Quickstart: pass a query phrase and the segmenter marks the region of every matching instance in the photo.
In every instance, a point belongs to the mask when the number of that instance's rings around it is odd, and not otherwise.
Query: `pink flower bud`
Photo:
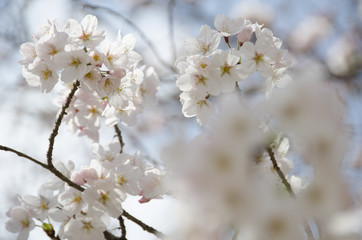
[[[92,168],[83,168],[78,172],[73,172],[73,174],[71,176],[71,180],[77,184],[80,185],[82,185],[88,182],[92,182],[98,179],[98,176],[96,170]]]
[[[110,71],[110,75],[117,78],[123,78],[126,74],[126,73],[125,69],[121,68],[117,68],[119,69],[114,69]]]
[[[251,38],[253,31],[251,27],[247,26],[248,27],[245,27],[238,33],[237,38],[239,42],[239,43],[243,43],[249,41]]]

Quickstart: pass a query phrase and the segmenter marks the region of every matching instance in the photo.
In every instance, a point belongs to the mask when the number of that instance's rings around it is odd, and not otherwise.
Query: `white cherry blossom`
[[[266,97],[269,98],[271,94],[273,89],[275,86],[279,88],[285,88],[292,80],[291,76],[286,73],[285,72],[287,68],[278,68],[280,69],[276,69],[273,71],[273,75],[270,77],[266,78]]]
[[[265,42],[258,39],[255,44],[246,41],[240,49],[239,52],[242,58],[241,65],[242,70],[250,75],[257,71],[264,77],[268,77],[272,76],[273,72],[272,65],[276,61],[272,58],[275,56],[276,51],[275,47],[268,45],[270,44],[265,44]]]
[[[123,164],[117,166],[114,172],[115,181],[116,187],[122,191],[131,195],[139,195],[140,191],[139,184],[138,182],[142,175],[142,171],[138,168],[132,165],[131,162],[132,161],[128,161]]]
[[[27,71],[25,68],[23,71],[23,75],[30,86],[40,86],[40,88],[41,92],[46,93],[50,92],[54,87],[58,81],[59,78],[57,72],[57,67],[53,64],[50,62],[43,61],[38,58],[33,62]]]
[[[56,206],[57,203],[56,198],[53,194],[53,192],[49,190],[44,188],[40,188],[40,190],[38,196],[27,195],[22,198],[21,200],[26,207],[32,212],[35,213],[33,217],[41,220],[45,219],[48,215],[48,211],[52,208]]]
[[[83,199],[83,194],[79,191],[71,187],[67,187],[64,192],[63,192],[58,196],[58,200],[60,204],[62,204],[64,210],[70,213],[74,214],[78,214],[81,210],[85,210],[85,202]]]
[[[35,224],[29,213],[29,211],[23,207],[18,206],[11,209],[8,216],[11,218],[7,221],[5,226],[7,230],[13,233],[18,233],[17,240],[24,240],[28,239],[29,233],[35,226]]]
[[[54,56],[59,53],[65,50],[64,49],[64,48],[67,43],[68,35],[64,32],[56,32],[56,31],[52,34],[50,34],[43,37],[38,41],[36,48],[37,54],[40,58],[45,59],[53,59]]]
[[[106,229],[104,222],[100,218],[100,213],[95,214],[94,211],[92,214],[82,215],[83,214],[78,214],[67,223],[64,228],[64,235],[66,239],[73,240],[81,240],[85,239],[90,240],[106,240],[103,233]]]
[[[218,46],[220,42],[221,34],[216,31],[211,29],[208,25],[203,25],[200,30],[200,32],[198,38],[190,38],[185,41],[185,48],[188,53],[193,55],[195,54],[210,55]]]
[[[67,45],[66,51],[55,55],[54,60],[57,66],[64,68],[61,74],[61,80],[66,83],[74,81],[76,79],[81,79],[89,72],[90,68],[88,65],[90,62],[90,58],[86,52],[82,49],[78,49],[70,45]]]
[[[181,102],[183,106],[182,111],[185,117],[191,117],[196,116],[198,123],[201,125],[205,124],[214,113],[215,115],[215,109],[212,104],[207,98],[207,94],[204,91],[200,90],[195,90],[197,91],[185,92],[181,93],[180,98]]]
[[[216,16],[214,23],[214,25],[219,32],[220,32],[222,36],[226,37],[237,34],[239,32],[240,32],[244,24],[244,20],[241,18],[231,19],[224,15],[220,14]]]
[[[104,40],[105,36],[105,31],[97,31],[98,21],[96,17],[92,15],[89,14],[84,17],[80,23],[76,20],[73,19],[69,19],[66,28],[66,30],[69,35],[69,40],[74,43],[80,46],[84,46],[88,48],[93,48],[97,46]]]
[[[31,42],[27,42],[22,44],[21,43],[19,51],[23,58],[23,59],[18,62],[23,65],[28,65],[34,62],[34,61],[38,55],[37,54],[36,50],[35,43]]]
[[[123,211],[121,203],[125,200],[126,196],[125,194],[121,192],[114,189],[114,185],[109,182],[103,182],[89,188],[84,191],[84,200],[93,208],[98,211],[103,211],[107,213],[112,217],[116,218],[120,216]]]
[[[222,51],[215,51],[215,52],[212,56],[210,66],[211,64],[211,68],[214,68],[218,70],[217,72],[213,74],[213,77],[219,79],[220,83],[219,89],[223,92],[232,92],[235,88],[236,82],[244,80],[247,76],[246,72],[242,70],[239,63],[240,59],[232,50]]]

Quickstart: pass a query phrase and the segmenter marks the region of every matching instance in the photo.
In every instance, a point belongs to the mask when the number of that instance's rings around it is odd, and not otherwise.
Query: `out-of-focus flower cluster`
[[[134,50],[136,39],[131,33],[122,37],[119,31],[115,42],[104,42],[106,32],[97,30],[98,21],[95,16],[87,15],[80,23],[72,18],[62,29],[57,22],[49,22],[37,33],[33,36],[34,42],[28,42],[21,45],[20,52],[23,58],[20,62],[23,66],[23,75],[30,86],[39,86],[43,93],[50,92],[59,81],[66,86],[62,92],[63,98],[57,101],[62,106],[72,82],[79,80],[81,85],[67,113],[67,124],[72,131],[81,135],[86,135],[98,142],[98,131],[101,117],[105,117],[107,126],[111,126],[120,121],[128,126],[136,123],[136,115],[140,113],[145,106],[152,106],[156,104],[155,95],[158,89],[159,80],[152,67],[136,67],[143,58]]]
[[[336,91],[326,80],[327,76],[315,63],[291,74],[294,80],[283,72],[288,65],[284,60],[285,51],[280,49],[282,43],[267,29],[240,19],[232,19],[219,15],[215,20],[216,31],[205,25],[201,29],[199,37],[186,40],[185,49],[191,55],[177,63],[180,71],[177,81],[180,90],[184,116],[189,117],[196,116],[199,123],[204,125],[203,132],[189,143],[181,141],[167,149],[164,157],[175,180],[173,188],[181,200],[182,226],[168,239],[214,239],[269,240],[312,239],[311,234],[317,239],[327,240],[360,239],[361,221],[361,204],[353,201],[361,196],[355,195],[341,172],[341,167],[348,152],[348,134],[344,122],[344,105]],[[235,88],[235,83],[244,80],[256,71],[269,81],[267,99],[254,101]],[[228,37],[233,34],[238,34],[238,43],[242,47],[225,51],[216,49],[222,36],[228,44]],[[269,94],[271,87],[280,83],[284,88]],[[256,36],[256,44],[248,42],[253,32]],[[211,103],[208,97],[221,95]],[[296,159],[298,166],[308,170],[294,169]],[[291,147],[292,157],[288,156]],[[281,173],[287,178],[282,180]],[[284,87],[285,82],[291,83]],[[312,233],[307,234],[312,228]]]

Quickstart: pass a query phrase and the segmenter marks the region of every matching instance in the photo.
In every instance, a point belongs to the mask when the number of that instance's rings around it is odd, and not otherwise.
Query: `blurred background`
[[[58,109],[53,103],[53,98],[57,96],[56,90],[48,94],[41,94],[39,89],[28,86],[21,74],[19,47],[23,42],[32,41],[32,34],[49,19],[58,19],[63,26],[68,18],[73,18],[79,21],[88,13],[96,15],[99,21],[98,29],[106,29],[108,40],[113,41],[119,29],[123,34],[132,33],[137,37],[136,49],[144,58],[143,63],[155,68],[161,80],[159,95],[159,106],[139,116],[137,125],[133,127],[120,126],[125,142],[125,152],[132,154],[139,149],[156,164],[163,164],[159,161],[163,146],[179,137],[190,140],[200,130],[194,118],[186,119],[182,116],[178,90],[175,83],[174,63],[177,57],[184,56],[183,44],[186,38],[197,36],[201,25],[207,24],[213,27],[214,18],[218,14],[224,14],[230,17],[240,17],[264,24],[273,31],[274,35],[283,40],[283,48],[288,49],[295,65],[308,71],[310,65],[317,65],[328,73],[330,84],[335,85],[346,106],[347,114],[346,123],[350,128],[352,144],[347,164],[353,167],[348,174],[349,179],[357,189],[361,189],[362,183],[362,147],[362,0],[303,0],[223,0],[96,0],[92,1],[72,0],[0,0],[0,144],[14,148],[44,162],[48,144],[48,138],[53,126]],[[0,195],[0,239],[17,239],[14,234],[7,233],[5,229],[6,211],[17,204],[17,195],[36,194],[38,187],[51,176],[48,172],[26,160],[6,152],[0,152]],[[172,199],[154,200],[141,206],[135,198],[129,198],[123,208],[143,221],[166,233],[172,229],[174,221],[171,209]],[[73,160],[76,164],[76,168],[88,163],[92,157],[90,149],[91,140],[86,137],[78,137],[70,134],[63,125],[55,142],[54,159],[61,161]],[[129,239],[155,239],[155,237],[143,231],[137,226],[126,220]],[[265,88],[261,81],[249,81],[243,90],[245,94],[264,94]],[[100,143],[108,143],[114,136],[113,130],[103,125],[100,136]],[[43,232],[39,229],[30,233],[30,239],[48,239]]]

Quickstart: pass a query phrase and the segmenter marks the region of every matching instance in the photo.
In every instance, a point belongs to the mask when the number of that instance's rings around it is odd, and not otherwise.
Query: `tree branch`
[[[268,153],[273,164],[273,168],[275,169],[279,176],[282,181],[283,185],[284,185],[291,198],[295,199],[296,197],[296,196],[291,186],[287,180],[284,174],[280,168],[279,167],[275,158],[274,152],[270,146],[269,145],[266,149]],[[304,225],[304,229],[306,233],[309,240],[314,240],[314,237],[310,227],[307,221],[305,221],[303,225]]]
[[[118,220],[119,220],[120,225],[122,233],[121,238],[120,236],[120,240],[127,240],[126,235],[126,229],[123,217],[121,216],[123,215],[119,216]]]
[[[25,158],[41,166],[46,169],[52,173],[60,179],[65,182],[70,186],[75,188],[80,191],[84,191],[84,188],[83,188],[75,183],[69,179],[55,168],[53,165],[50,166],[39,161],[23,153],[8,147],[0,145],[0,150],[13,152],[14,153],[21,157]]]
[[[73,85],[73,87],[67,98],[65,103],[62,107],[61,113],[59,115],[55,123],[55,126],[49,138],[49,145],[47,153],[47,162],[48,166],[53,166],[52,159],[53,148],[55,139],[56,135],[57,136],[60,125],[63,118],[66,113],[66,111],[68,108],[77,88],[79,87],[80,83],[77,79],[76,81]]]
[[[125,144],[124,143],[121,133],[121,132],[117,124],[115,124],[114,127],[118,138],[120,143],[120,148],[121,146],[120,151],[121,154],[123,152],[123,148]]]
[[[296,196],[292,189],[291,185],[290,185],[285,176],[279,167],[275,158],[274,153],[271,147],[269,145],[266,149],[269,155],[273,165],[273,167],[276,171],[282,181],[282,182],[290,196],[291,197],[294,199],[296,198]]]
[[[165,234],[144,223],[133,216],[129,214],[129,213],[124,210],[122,215],[126,217],[128,219],[132,221],[138,225],[144,230],[155,235],[160,238],[165,238]]]
[[[37,164],[48,170],[49,170],[49,169],[48,165],[45,164],[27,155],[23,153],[8,147],[1,145],[0,146],[0,150],[12,152],[16,154],[21,157],[25,158],[35,163],[36,164]]]

